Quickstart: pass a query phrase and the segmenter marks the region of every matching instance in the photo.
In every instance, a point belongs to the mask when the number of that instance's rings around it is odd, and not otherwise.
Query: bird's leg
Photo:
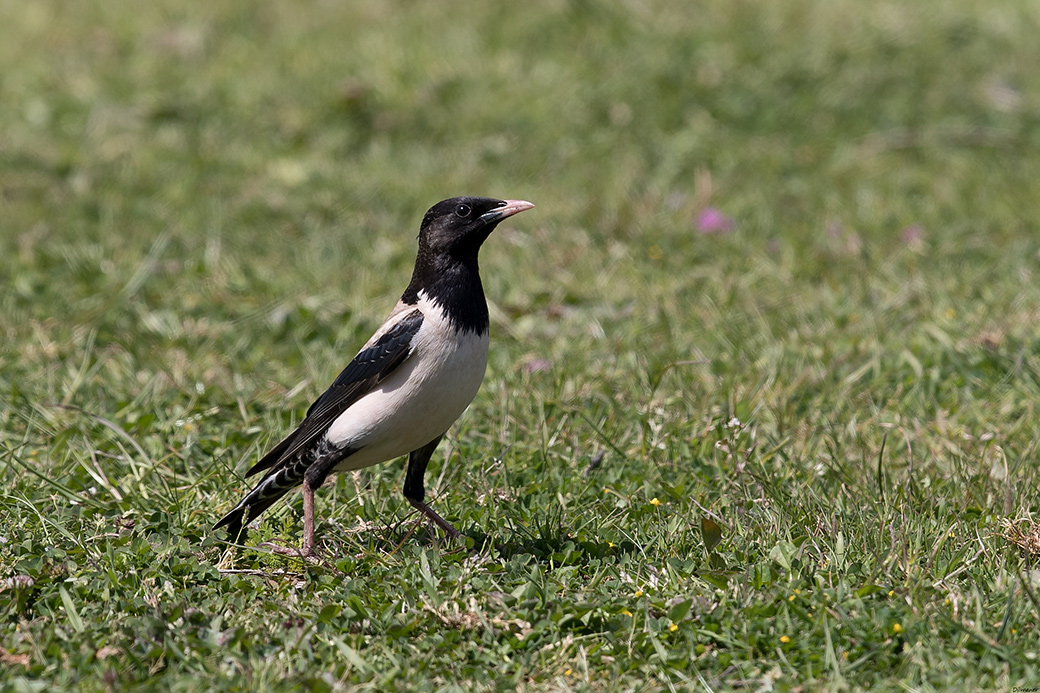
[[[303,544],[301,548],[297,548],[289,546],[284,546],[270,542],[265,542],[261,545],[277,554],[312,560],[317,558],[315,550],[314,489],[308,476],[304,476],[302,487],[304,510],[304,531]]]
[[[438,514],[424,502],[425,497],[424,476],[428,463],[433,453],[443,436],[439,436],[426,445],[410,453],[408,463],[404,487],[404,495],[411,505],[442,529],[449,538],[455,539],[464,536],[460,532]]]
[[[454,539],[461,538],[463,534],[446,521],[423,501],[417,501],[413,499],[408,499],[412,506],[419,510],[429,519],[439,526],[449,538]]]
[[[315,554],[315,526],[314,489],[311,485],[309,477],[305,476],[303,484],[304,526],[304,534],[302,550],[302,554],[306,557],[313,557]]]

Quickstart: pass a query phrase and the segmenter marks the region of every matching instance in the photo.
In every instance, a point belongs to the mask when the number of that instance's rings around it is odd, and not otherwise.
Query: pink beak
[[[535,204],[522,200],[503,200],[504,204],[482,215],[481,219],[486,222],[498,221],[527,210],[533,208]]]

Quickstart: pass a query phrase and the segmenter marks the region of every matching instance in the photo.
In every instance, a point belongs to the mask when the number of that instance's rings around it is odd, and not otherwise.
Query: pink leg
[[[304,529],[303,544],[301,548],[277,545],[270,542],[265,542],[260,545],[277,554],[302,558],[308,560],[316,559],[317,555],[315,551],[315,529],[314,490],[305,477],[302,488],[304,507]]]
[[[438,514],[424,502],[409,498],[411,505],[421,512],[443,530],[450,539],[458,539],[464,535],[460,532]]]

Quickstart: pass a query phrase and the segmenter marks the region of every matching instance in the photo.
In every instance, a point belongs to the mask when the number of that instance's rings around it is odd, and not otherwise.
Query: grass
[[[1040,394],[1040,74],[1040,13],[1032,2],[724,2],[348,3],[59,3],[0,3],[0,331],[0,648],[2,690],[561,689],[1005,689],[1040,686],[1037,423]],[[528,198],[539,206],[496,232],[481,255],[493,321],[490,365],[482,391],[435,458],[428,479],[435,508],[469,534],[472,547],[444,545],[403,503],[400,462],[341,477],[317,499],[328,564],[315,567],[227,545],[208,529],[248,486],[240,474],[294,423],[389,310],[408,278],[420,214],[434,201],[459,193]],[[300,498],[293,495],[250,538],[300,537]]]

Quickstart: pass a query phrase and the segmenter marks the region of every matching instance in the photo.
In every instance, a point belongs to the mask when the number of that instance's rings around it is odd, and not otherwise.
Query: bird
[[[232,541],[239,541],[250,523],[287,493],[302,485],[304,518],[302,548],[268,545],[274,552],[316,558],[314,493],[334,473],[360,469],[408,455],[403,492],[408,502],[452,539],[463,535],[425,503],[424,474],[433,453],[452,424],[472,402],[484,378],[489,350],[489,313],[479,273],[478,250],[502,220],[535,207],[524,200],[464,196],[441,200],[427,211],[420,224],[417,255],[409,285],[386,319],[328,388],[310,406],[302,422],[249,469],[246,478],[264,472],[259,482],[212,528],[225,527]]]

